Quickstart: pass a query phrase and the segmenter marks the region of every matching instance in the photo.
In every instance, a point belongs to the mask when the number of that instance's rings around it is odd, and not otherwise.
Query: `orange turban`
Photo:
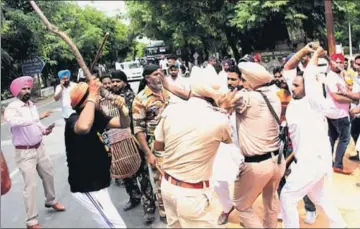
[[[88,96],[88,88],[89,88],[88,84],[84,82],[80,82],[72,89],[70,93],[71,103],[72,108],[74,108],[81,105],[86,99]]]

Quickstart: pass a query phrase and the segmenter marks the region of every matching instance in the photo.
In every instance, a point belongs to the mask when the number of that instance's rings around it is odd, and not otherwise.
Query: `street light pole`
[[[350,19],[348,20],[349,32],[349,50],[350,58],[351,60],[353,55],[352,52],[352,39],[351,30],[351,26]]]
[[[332,4],[332,0],[324,0],[325,10],[325,14],[326,26],[328,43],[328,47],[329,53],[330,55],[334,53],[335,53],[335,41],[334,34],[333,19]]]

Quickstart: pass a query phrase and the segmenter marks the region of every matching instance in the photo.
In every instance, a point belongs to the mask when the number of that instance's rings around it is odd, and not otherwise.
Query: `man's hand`
[[[157,163],[157,159],[153,153],[149,153],[146,157],[146,161],[153,166],[155,166]]]
[[[54,112],[52,111],[44,111],[46,112],[42,112],[40,115],[40,120],[48,117]]]
[[[326,51],[320,46],[318,48],[317,46],[317,50],[316,48],[314,55],[315,54],[319,57],[324,57],[326,55]]]
[[[355,116],[355,115],[360,113],[360,107],[358,107],[350,109],[349,113],[350,113],[351,116]]]
[[[163,87],[167,90],[169,89],[170,85],[168,80],[165,76],[162,70],[158,70],[159,74],[159,78],[162,83]]]
[[[121,96],[115,96],[115,100],[112,101],[113,105],[114,105],[119,108],[123,107],[123,106],[125,103],[125,99]]]
[[[43,135],[48,135],[52,133],[52,129],[46,129],[45,131],[44,129]]]
[[[99,80],[100,79],[92,79],[91,81],[90,79],[89,86],[89,94],[88,99],[92,99],[98,102],[100,95],[100,89],[102,85]]]
[[[219,108],[225,109],[230,114],[234,111],[235,103],[236,101],[235,96],[237,92],[237,88],[234,89],[234,90],[227,93],[223,95],[218,99],[215,101]]]
[[[308,43],[305,47],[304,45],[303,49],[307,54],[315,52],[316,47],[317,49],[315,42],[312,42]]]
[[[63,85],[65,84],[65,80],[63,79],[60,80],[60,85],[62,89],[66,86]]]

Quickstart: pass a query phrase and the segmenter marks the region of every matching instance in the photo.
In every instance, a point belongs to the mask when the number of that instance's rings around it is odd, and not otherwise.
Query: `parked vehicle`
[[[116,62],[115,65],[115,69],[123,71],[127,76],[127,79],[130,81],[136,80],[140,80],[144,77],[142,76],[143,72],[143,68],[139,61],[132,61],[130,62],[124,62],[120,63]]]

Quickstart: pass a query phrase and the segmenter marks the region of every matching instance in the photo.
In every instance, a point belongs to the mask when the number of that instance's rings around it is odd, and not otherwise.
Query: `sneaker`
[[[306,216],[304,220],[305,223],[311,225],[315,223],[317,217],[317,213],[315,210],[314,212],[306,211]]]

